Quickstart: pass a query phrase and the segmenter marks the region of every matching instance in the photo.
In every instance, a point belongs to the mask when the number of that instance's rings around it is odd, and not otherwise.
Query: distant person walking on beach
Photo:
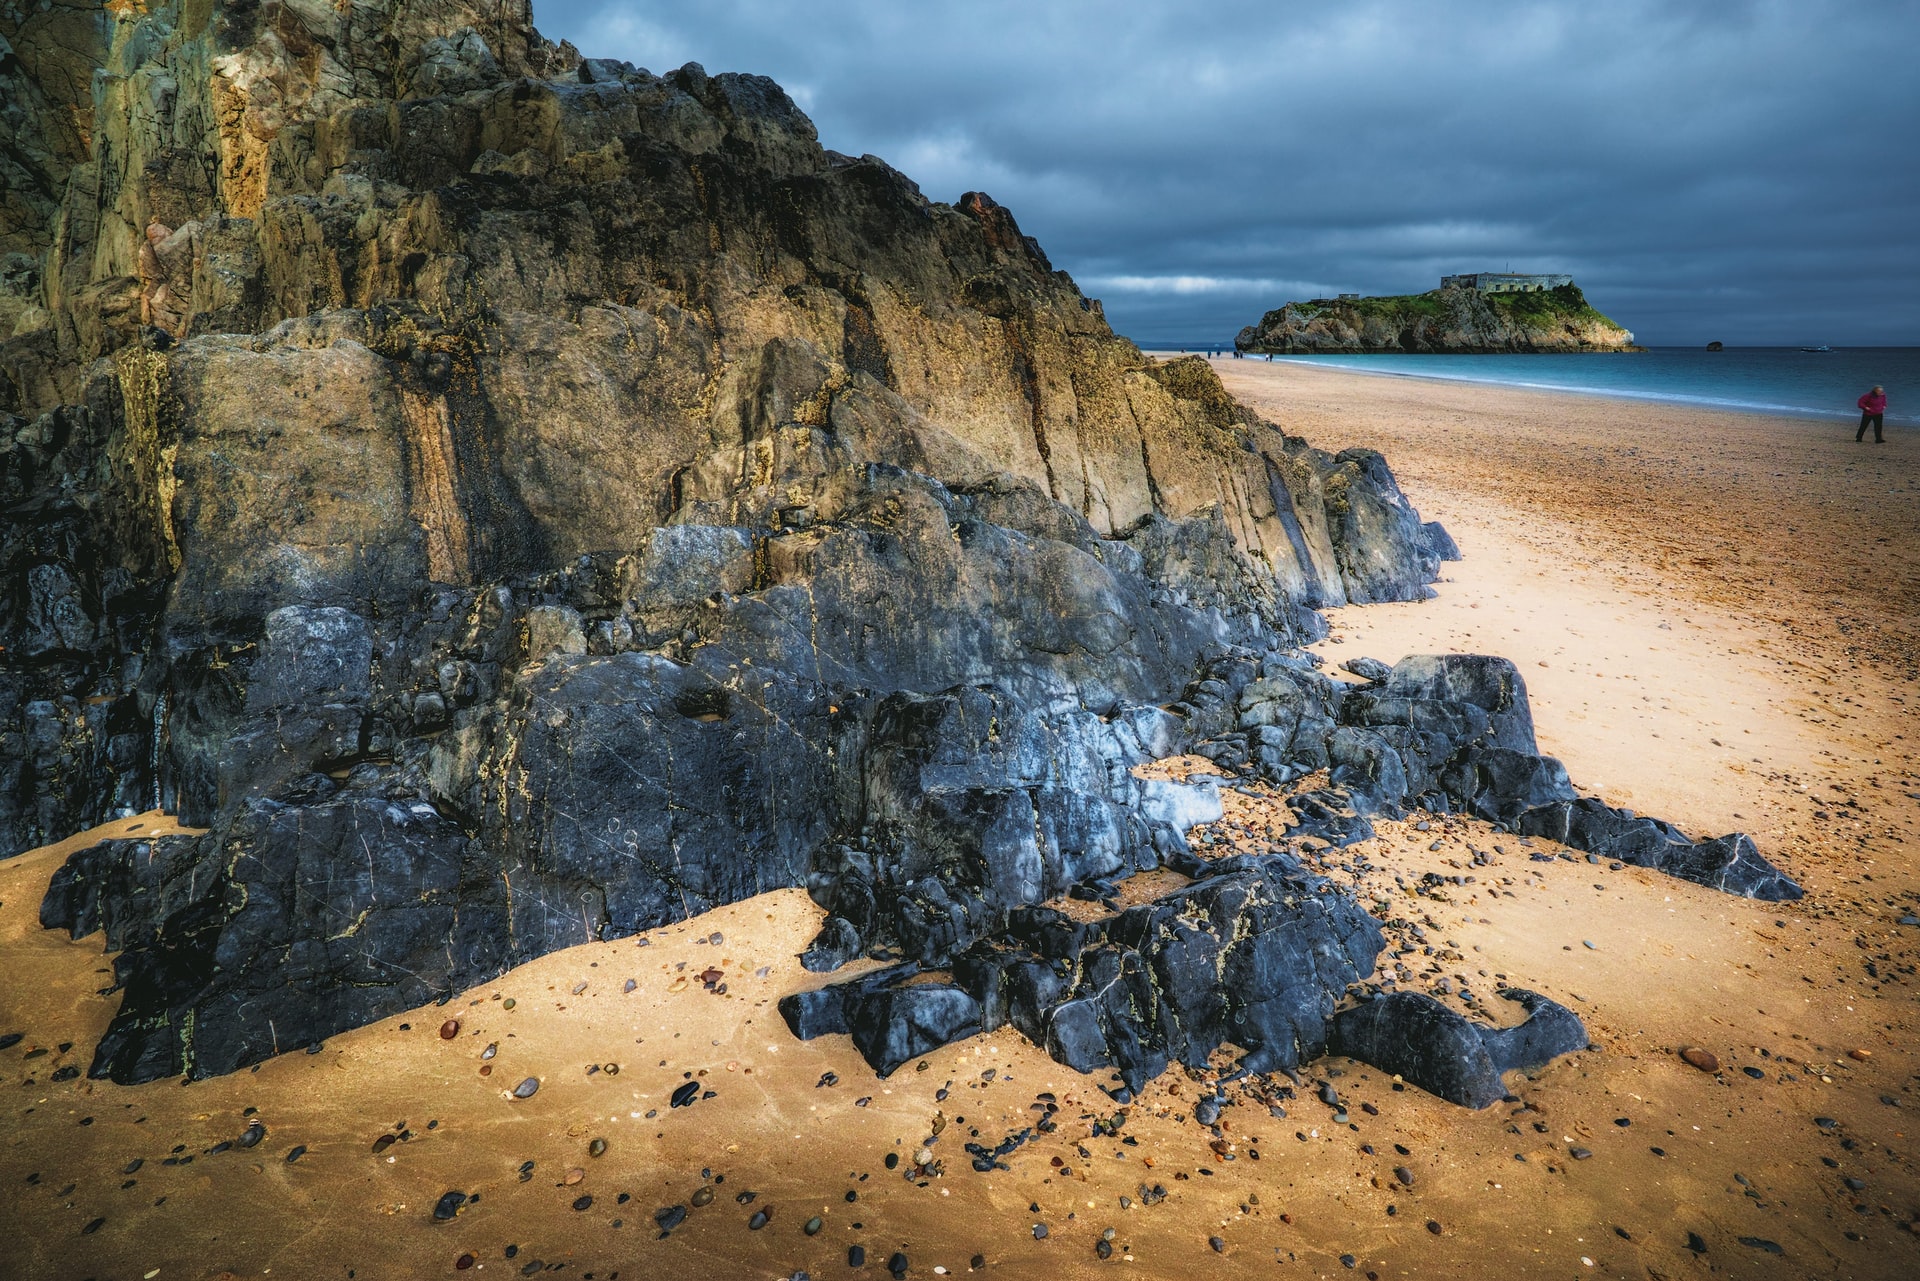
[[[1873,427],[1876,443],[1884,443],[1883,432],[1883,420],[1887,401],[1883,387],[1876,386],[1858,399],[1857,404],[1862,413],[1859,429],[1856,435],[1856,443],[1863,441],[1869,423]]]

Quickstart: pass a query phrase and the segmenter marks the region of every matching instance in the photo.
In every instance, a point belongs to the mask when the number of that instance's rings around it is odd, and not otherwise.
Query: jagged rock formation
[[[1418,520],[1377,453],[1316,451],[1230,400],[1203,361],[1148,362],[987,196],[936,204],[878,159],[836,156],[770,80],[586,60],[535,35],[523,0],[383,0],[350,6],[208,2],[44,10],[0,25],[18,189],[9,187],[0,383],[0,849],[10,853],[159,801],[207,835],[96,847],[69,861],[42,908],[48,927],[106,930],[124,996],[91,1070],[122,1081],[224,1072],[461,989],[553,948],[638,931],[768,889],[805,885],[832,911],[812,963],[893,947],[957,982],[867,985],[857,1002],[876,1064],[923,1040],[1049,1010],[1062,1056],[1145,1071],[1224,1034],[1280,1065],[1318,1051],[1334,1001],[1371,966],[1365,915],[1278,864],[1210,872],[1180,900],[1084,941],[1081,974],[1045,1000],[983,980],[991,953],[1046,955],[1038,904],[1169,860],[1200,875],[1181,833],[1208,813],[1208,791],[1137,778],[1132,767],[1203,742],[1286,769],[1338,763],[1349,790],[1299,801],[1309,829],[1346,840],[1392,795],[1438,728],[1385,711],[1355,730],[1297,645],[1320,633],[1319,606],[1421,596],[1451,540]],[[1249,993],[1165,992],[1167,1017],[1136,1033],[1099,967],[1167,964],[1179,911],[1208,911]],[[1520,743],[1511,708],[1489,707],[1456,728]]]
[[[1235,344],[1239,351],[1256,354],[1602,352],[1636,351],[1632,334],[1592,307],[1576,284],[1539,292],[1483,293],[1467,287],[1445,287],[1418,295],[1329,299],[1286,303],[1240,331]]]

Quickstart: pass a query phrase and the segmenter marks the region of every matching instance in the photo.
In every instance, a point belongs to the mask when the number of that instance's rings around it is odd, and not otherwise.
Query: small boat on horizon
[[[1824,344],[1817,346],[1806,346],[1799,349],[1803,352],[1814,353],[1830,353],[1834,350],[1829,346]]]

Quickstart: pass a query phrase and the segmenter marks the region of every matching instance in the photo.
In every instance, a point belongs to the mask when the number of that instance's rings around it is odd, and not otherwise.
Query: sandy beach
[[[648,936],[556,952],[447,1003],[387,1020],[223,1079],[118,1087],[83,1075],[117,1000],[101,943],[39,929],[38,902],[64,856],[101,836],[150,834],[165,817],[147,815],[0,863],[0,1034],[22,1033],[0,1056],[10,1090],[0,1161],[13,1227],[0,1275],[33,1278],[556,1276],[564,1278],[882,1276],[897,1253],[910,1276],[1097,1277],[1902,1277],[1920,1274],[1916,986],[1920,792],[1912,711],[1920,669],[1920,433],[1856,446],[1850,426],[1217,359],[1229,391],[1324,449],[1379,448],[1424,517],[1444,522],[1463,550],[1429,602],[1334,610],[1327,662],[1462,650],[1510,656],[1528,680],[1542,750],[1561,757],[1580,788],[1707,836],[1741,829],[1808,891],[1801,903],[1766,905],[1512,838],[1472,820],[1379,822],[1379,836],[1326,864],[1377,909],[1425,923],[1445,948],[1400,958],[1402,983],[1443,997],[1508,981],[1563,1000],[1585,1020],[1594,1047],[1509,1083],[1519,1101],[1470,1113],[1341,1059],[1255,1092],[1234,1084],[1218,1138],[1188,1118],[1197,1084],[1175,1070],[1125,1108],[1009,1029],[944,1049],[880,1082],[843,1037],[794,1041],[773,1007],[780,995],[825,981],[796,962],[822,915],[798,890],[752,899]],[[1228,846],[1257,844],[1285,809],[1258,788],[1232,794],[1216,833]],[[995,1172],[975,1173],[960,1145],[997,1142],[1047,1116],[1045,1094],[1058,1111]],[[448,1222],[432,1213],[447,1192],[472,1196]],[[1690,1067],[1680,1049],[1708,1050],[1720,1070]]]

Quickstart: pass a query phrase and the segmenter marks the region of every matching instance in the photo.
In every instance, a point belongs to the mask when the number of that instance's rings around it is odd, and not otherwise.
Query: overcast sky
[[[1920,0],[1766,2],[1414,0],[1200,4],[1139,0],[807,0],[534,0],[542,33],[661,72],[685,63],[772,75],[816,122],[824,146],[883,157],[943,201],[975,188],[992,194],[1106,310],[1116,329],[1138,340],[1222,341],[1282,301],[1346,291],[1401,294],[1435,287],[1441,273],[1487,269],[1571,272],[1597,306],[1649,343],[1920,344]]]

